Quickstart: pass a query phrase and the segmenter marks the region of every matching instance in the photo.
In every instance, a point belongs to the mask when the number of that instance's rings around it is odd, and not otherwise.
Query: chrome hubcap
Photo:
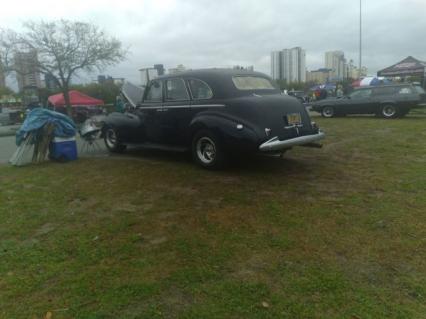
[[[203,163],[208,164],[212,163],[215,159],[216,155],[216,148],[214,143],[210,138],[206,137],[202,137],[197,141],[196,148],[197,155],[198,157]]]
[[[395,115],[396,111],[395,107],[391,106],[387,106],[383,108],[383,114],[387,117],[391,117]]]
[[[115,147],[117,141],[117,137],[115,131],[113,129],[109,129],[106,134],[106,141],[109,147],[111,148]]]
[[[323,113],[325,117],[329,117],[333,116],[334,112],[332,108],[328,107],[327,107],[323,109]]]

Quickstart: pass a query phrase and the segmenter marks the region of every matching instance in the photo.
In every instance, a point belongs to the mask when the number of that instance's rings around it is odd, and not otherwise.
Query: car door
[[[146,142],[151,143],[161,143],[162,139],[161,122],[161,117],[163,105],[163,80],[152,80],[148,85],[145,91],[143,100],[141,104],[138,108],[136,112],[140,119],[145,131]]]
[[[162,143],[170,145],[184,145],[186,141],[187,133],[189,129],[190,115],[190,106],[191,102],[189,93],[187,87],[183,78],[177,77],[164,80],[164,99],[162,111],[160,115],[161,119],[160,120],[162,128],[163,139]]]
[[[372,96],[373,104],[371,113],[376,113],[381,112],[381,109],[384,104],[392,103],[392,104],[396,102],[396,88],[392,86],[388,86],[378,87],[380,86],[373,88]]]
[[[213,92],[209,85],[205,82],[199,79],[192,78],[187,80],[187,83],[190,90],[192,101],[190,114],[191,112],[191,118],[197,115],[197,113],[211,109],[213,107],[219,106],[219,101],[214,99]]]
[[[364,114],[371,113],[369,110],[373,107],[374,101],[372,98],[372,89],[363,89],[357,90],[353,92],[349,95],[349,99],[346,102],[345,109],[345,113],[350,114]]]

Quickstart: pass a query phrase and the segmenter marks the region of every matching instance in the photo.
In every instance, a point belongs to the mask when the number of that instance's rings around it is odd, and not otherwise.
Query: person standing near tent
[[[340,98],[343,97],[344,93],[343,92],[342,85],[340,84],[339,83],[336,87],[336,97]]]
[[[115,111],[120,113],[124,113],[124,104],[121,97],[119,96],[117,96],[116,99],[115,107]]]

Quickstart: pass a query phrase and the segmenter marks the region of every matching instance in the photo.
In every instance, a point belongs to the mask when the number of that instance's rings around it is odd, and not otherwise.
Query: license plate
[[[287,119],[288,125],[300,125],[301,123],[301,117],[300,113],[289,113],[291,114],[287,114]]]

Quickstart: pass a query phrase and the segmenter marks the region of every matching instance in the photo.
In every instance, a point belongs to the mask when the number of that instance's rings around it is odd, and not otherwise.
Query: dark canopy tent
[[[409,77],[413,76],[422,78],[424,83],[426,68],[426,62],[421,62],[423,61],[418,60],[411,56],[410,56],[405,59],[401,61],[396,64],[386,68],[382,70],[377,73],[378,76],[389,77]]]

